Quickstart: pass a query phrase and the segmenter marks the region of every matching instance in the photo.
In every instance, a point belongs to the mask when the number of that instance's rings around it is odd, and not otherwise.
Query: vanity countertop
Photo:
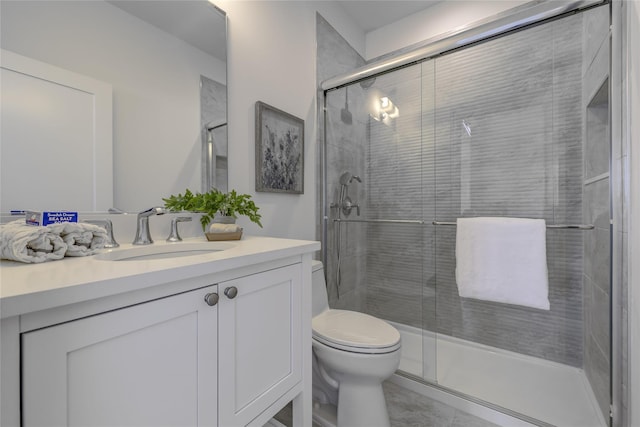
[[[230,242],[235,246],[227,250],[184,257],[171,258],[159,260],[111,261],[98,259],[94,256],[82,257],[67,257],[61,260],[35,264],[26,264],[4,260],[0,262],[0,317],[4,318],[72,303],[80,302],[146,288],[160,284],[216,273],[320,250],[320,242],[264,237],[245,236],[242,240]],[[202,242],[203,238],[184,239],[184,243],[195,242]],[[119,249],[131,248],[132,244],[124,244]],[[167,245],[171,243],[157,242],[153,245]],[[172,243],[178,245],[183,243]]]

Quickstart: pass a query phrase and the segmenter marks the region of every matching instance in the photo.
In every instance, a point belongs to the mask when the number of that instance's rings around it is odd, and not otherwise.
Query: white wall
[[[225,84],[225,64],[201,51],[107,3],[94,1],[76,2],[27,1],[15,2],[1,1],[0,5],[2,13],[2,47],[32,58],[106,82],[113,86],[113,109],[114,206],[125,210],[136,211],[162,203],[162,198],[186,188],[200,189],[200,107],[199,80],[201,74]],[[78,160],[67,154],[60,161],[68,163]],[[67,209],[74,209],[72,202]]]
[[[228,18],[229,173],[229,188],[253,195],[262,215],[264,228],[259,228],[244,218],[238,222],[251,234],[315,240],[316,209],[315,204],[316,149],[317,144],[316,77],[315,59],[316,55],[316,9],[348,38],[353,45],[364,46],[364,34],[359,35],[337,7],[329,2],[281,1],[216,1],[217,5],[227,12]],[[262,101],[305,120],[304,194],[255,193],[255,115],[254,110],[256,101]]]
[[[629,363],[630,367],[629,396],[628,406],[631,412],[629,426],[640,426],[640,1],[627,1],[628,17],[627,23],[628,31],[629,52],[628,77],[628,88],[630,107],[628,114],[630,121],[630,132],[629,139],[631,155],[630,161],[631,173],[630,193],[631,197],[630,218],[630,247],[629,300],[628,310],[629,340]]]
[[[483,1],[471,0],[450,0],[438,3],[420,12],[366,34],[366,52],[365,59],[370,60],[385,54],[428,39],[484,19],[514,7],[524,4],[530,0],[487,0]]]

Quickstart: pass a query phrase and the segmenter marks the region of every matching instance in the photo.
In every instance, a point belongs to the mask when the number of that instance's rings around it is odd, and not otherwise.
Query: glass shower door
[[[417,65],[333,90],[326,94],[325,145],[325,180],[328,211],[327,226],[327,271],[332,307],[361,311],[390,322],[400,330],[402,337],[402,356],[400,370],[423,379],[425,368],[423,354],[435,355],[435,346],[434,338],[426,345],[422,334],[427,322],[431,328],[435,317],[435,294],[432,283],[425,282],[431,264],[432,250],[425,250],[431,243],[429,227],[424,226],[425,209],[434,209],[430,203],[423,203],[425,184],[422,165],[428,155],[422,140],[422,94],[423,86],[422,65]],[[434,372],[433,360],[428,363],[428,369]]]
[[[583,224],[584,194],[589,194],[590,178],[584,176],[583,160],[584,138],[583,71],[591,61],[583,53],[583,33],[588,30],[590,11],[537,26],[449,54],[435,59],[435,157],[436,219],[451,224],[464,217],[507,217],[545,219],[547,224]],[[598,425],[608,404],[608,396],[597,388],[585,387],[591,357],[600,357],[600,351],[589,350],[595,322],[590,322],[589,306],[607,307],[606,295],[601,303],[593,304],[588,280],[583,277],[583,264],[588,261],[583,241],[595,232],[563,228],[547,228],[545,257],[550,309],[541,309],[521,300],[509,298],[522,291],[513,286],[503,292],[507,302],[495,302],[488,298],[460,298],[456,281],[457,247],[456,226],[443,224],[435,229],[437,324],[437,383],[447,388],[553,425]],[[599,385],[599,375],[610,375],[601,363],[592,385]],[[547,287],[546,282],[528,281],[527,286]],[[597,314],[601,320],[608,316],[605,310]],[[600,340],[607,355],[608,341]],[[599,401],[601,408],[594,407],[593,402]]]

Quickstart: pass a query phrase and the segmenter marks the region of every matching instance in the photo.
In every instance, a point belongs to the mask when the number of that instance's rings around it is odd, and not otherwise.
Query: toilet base
[[[341,387],[341,398],[339,402],[339,409],[334,405],[329,403],[325,404],[313,401],[313,414],[312,418],[314,422],[322,427],[390,427],[390,424],[384,395],[381,387],[378,389],[368,387],[364,389],[355,385],[350,386],[343,384]],[[353,399],[362,400],[369,403],[365,412],[356,408],[363,408],[359,405],[353,404]],[[342,421],[338,425],[338,417]]]
[[[373,387],[371,383],[365,384],[360,384],[357,382],[342,382],[340,385],[337,419],[340,421],[338,427],[390,427],[390,423],[383,391],[380,383]]]

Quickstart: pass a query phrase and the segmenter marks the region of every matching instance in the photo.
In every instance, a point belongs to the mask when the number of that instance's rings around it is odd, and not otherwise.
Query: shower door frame
[[[626,98],[623,94],[622,82],[625,75],[622,60],[625,33],[622,1],[612,0],[582,0],[559,2],[551,0],[535,0],[523,5],[396,52],[392,57],[373,62],[348,73],[322,81],[318,93],[323,95],[319,151],[320,161],[320,178],[322,186],[320,197],[322,221],[321,226],[322,258],[326,263],[328,251],[328,234],[330,215],[328,200],[326,152],[327,94],[332,91],[409,65],[418,63],[448,52],[486,41],[513,31],[594,7],[609,4],[611,30],[610,79],[611,83],[609,88],[611,100],[610,119],[610,140],[612,148],[619,151],[629,123],[624,119],[623,108]],[[608,416],[609,426],[621,426],[624,419],[622,401],[625,397],[621,385],[628,372],[628,367],[622,365],[622,344],[625,340],[622,333],[622,287],[625,283],[621,272],[625,267],[623,254],[626,250],[618,237],[629,226],[614,219],[621,217],[621,206],[611,202],[612,223],[610,268],[612,273],[610,310],[611,328],[610,380],[611,406]],[[610,170],[611,178],[610,198],[621,192],[622,182],[629,172],[612,157]],[[510,415],[508,411],[465,395],[460,397]],[[429,382],[429,386],[454,395],[459,393]]]

